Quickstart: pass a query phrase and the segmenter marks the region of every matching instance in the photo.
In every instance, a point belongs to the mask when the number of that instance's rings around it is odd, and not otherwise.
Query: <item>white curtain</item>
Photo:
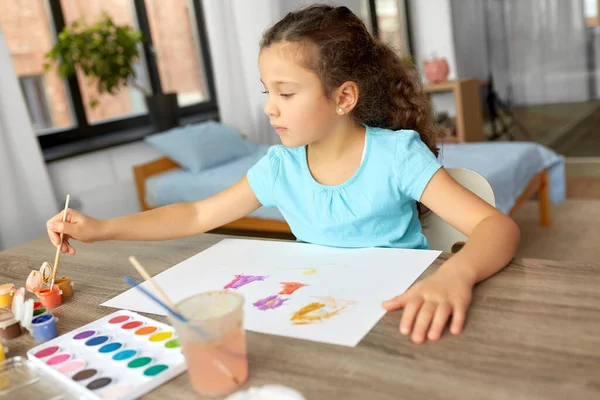
[[[263,89],[258,66],[259,42],[263,32],[280,17],[280,2],[268,0],[209,0],[203,2],[208,37],[210,48],[220,116],[223,123],[232,127],[256,143],[269,144],[279,143],[278,138],[269,123],[269,119],[263,112],[266,96],[261,93]]]
[[[590,99],[586,29],[582,1],[544,0],[509,0],[503,1],[506,27],[508,54],[510,66],[510,81],[513,103],[517,105],[528,105],[585,101]]]
[[[47,171],[35,133],[32,127],[4,36],[0,29],[0,250],[9,248],[44,235],[46,220],[59,211]]]

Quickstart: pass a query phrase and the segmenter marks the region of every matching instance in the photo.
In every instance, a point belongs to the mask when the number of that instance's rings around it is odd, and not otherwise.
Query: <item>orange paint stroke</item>
[[[337,299],[330,296],[312,296],[318,299],[322,302],[328,307],[333,308],[337,308],[345,306],[353,305],[357,303],[356,301],[347,300],[341,299]]]
[[[282,294],[290,295],[300,288],[308,285],[303,283],[297,282],[280,282],[283,286],[282,290],[277,294],[284,295]]]
[[[317,322],[322,321],[338,314],[349,306],[355,304],[355,301],[351,301],[338,299],[329,296],[317,297],[324,300],[321,302],[314,302],[307,305],[292,314],[291,319],[292,323],[297,324],[311,324]]]

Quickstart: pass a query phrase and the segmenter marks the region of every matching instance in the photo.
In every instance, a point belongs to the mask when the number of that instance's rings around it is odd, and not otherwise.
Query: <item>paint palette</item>
[[[123,309],[27,351],[28,358],[66,384],[85,399],[136,399],[185,371],[187,366],[173,327]]]

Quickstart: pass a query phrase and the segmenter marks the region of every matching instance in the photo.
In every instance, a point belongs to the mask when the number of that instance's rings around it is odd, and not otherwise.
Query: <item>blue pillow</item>
[[[232,160],[254,153],[256,149],[256,145],[244,139],[232,128],[214,121],[208,121],[203,123],[174,128],[167,131],[148,136],[144,140],[149,144],[181,166],[181,167],[194,173],[220,165]]]

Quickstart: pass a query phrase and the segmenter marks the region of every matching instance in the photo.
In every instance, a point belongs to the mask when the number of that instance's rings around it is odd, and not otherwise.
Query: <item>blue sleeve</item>
[[[430,180],[442,165],[427,146],[422,142],[418,133],[414,131],[397,131],[397,136],[396,147],[394,156],[399,188],[406,195],[416,201],[420,201],[422,194]]]
[[[273,188],[279,172],[280,162],[279,146],[272,146],[268,151],[266,155],[262,157],[259,161],[250,168],[247,173],[247,179],[256,197],[264,207],[275,207],[276,205],[273,196]]]

